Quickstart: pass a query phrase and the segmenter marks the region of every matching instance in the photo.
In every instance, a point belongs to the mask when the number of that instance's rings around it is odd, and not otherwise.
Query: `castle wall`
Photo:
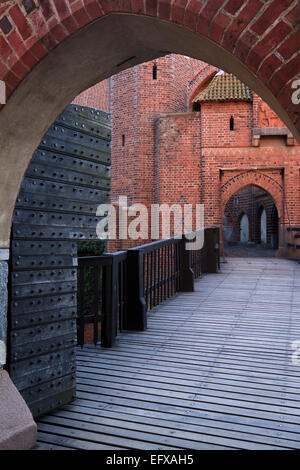
[[[214,76],[216,69],[202,62],[183,56],[172,54],[129,69],[96,86],[97,92],[88,91],[78,97],[80,102],[94,98],[92,105],[99,108],[107,106],[108,100],[112,121],[112,134],[111,201],[115,202],[121,194],[128,197],[128,204],[143,202],[147,207],[154,203],[203,203],[205,207],[205,224],[221,226],[225,206],[233,193],[250,184],[256,184],[270,193],[274,200],[278,211],[280,231],[281,249],[286,244],[285,228],[300,225],[299,162],[299,145],[285,133],[283,123],[269,107],[254,93],[252,102],[205,102],[201,104],[201,112],[191,112],[193,98]],[[109,250],[123,249],[145,242],[145,240],[129,241],[123,240],[110,243]],[[256,129],[262,129],[258,139],[254,140]],[[234,129],[230,130],[230,118],[234,119]],[[156,65],[156,78],[152,75]]]

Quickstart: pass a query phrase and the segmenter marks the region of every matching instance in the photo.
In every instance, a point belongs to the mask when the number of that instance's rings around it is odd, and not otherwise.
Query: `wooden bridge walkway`
[[[102,350],[98,347],[87,347],[78,351],[77,400],[51,415],[44,416],[39,422],[38,449],[210,449],[300,449],[300,366],[291,362],[292,342],[300,339],[300,265],[293,261],[270,258],[229,258],[221,267],[221,273],[206,275],[196,283],[196,293],[181,293],[149,312],[149,326],[146,332],[125,332],[120,335],[115,348]]]

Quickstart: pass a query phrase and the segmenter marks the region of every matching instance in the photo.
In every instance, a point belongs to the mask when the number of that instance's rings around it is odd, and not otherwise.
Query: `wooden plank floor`
[[[115,348],[102,350],[98,347],[87,347],[78,351],[77,386],[77,400],[51,415],[41,418],[38,424],[38,449],[191,449],[300,449],[300,366],[292,363],[292,341],[300,339],[300,266],[297,262],[272,258],[227,258],[227,263],[221,263],[221,273],[206,275],[196,283],[196,293],[182,293],[149,312],[149,329],[144,332],[125,332],[120,335]]]

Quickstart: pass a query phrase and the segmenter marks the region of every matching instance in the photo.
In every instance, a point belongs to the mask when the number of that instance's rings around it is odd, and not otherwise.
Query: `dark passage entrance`
[[[91,108],[69,105],[50,128],[33,156],[25,176],[17,199],[12,228],[10,280],[9,358],[10,376],[26,401],[35,417],[71,400],[75,392],[75,362],[77,299],[77,241],[96,239],[96,225],[100,218],[95,216],[97,205],[109,200],[110,180],[110,145],[111,133],[109,117],[106,113]]]
[[[231,197],[226,206],[223,217],[223,233],[224,253],[229,255],[254,256],[273,256],[278,248],[279,235],[278,232],[278,212],[274,201],[270,194],[261,187],[254,185],[248,185],[237,192]]]

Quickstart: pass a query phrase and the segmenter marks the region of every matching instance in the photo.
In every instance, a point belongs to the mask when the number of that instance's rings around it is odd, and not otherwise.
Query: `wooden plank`
[[[295,415],[282,412],[280,407],[267,410],[262,407],[257,410],[254,406],[250,407],[244,406],[240,403],[235,403],[234,407],[230,400],[219,403],[209,397],[205,400],[189,401],[187,400],[183,403],[174,398],[164,397],[158,395],[156,396],[133,392],[126,393],[115,390],[103,389],[100,394],[78,390],[77,394],[78,398],[96,401],[96,402],[117,403],[116,399],[131,406],[144,407],[146,403],[150,403],[158,409],[163,409],[162,407],[170,405],[179,407],[189,411],[197,409],[208,412],[214,412],[224,414],[230,414],[234,413],[239,416],[241,421],[245,417],[251,416],[262,419],[280,420],[283,424],[284,422],[300,425],[300,417]]]
[[[119,363],[123,361],[129,364],[137,362],[148,363],[160,365],[178,365],[178,367],[185,368],[186,365],[191,369],[199,368],[202,364],[208,367],[214,364],[218,351],[215,351],[213,355],[208,353],[207,356],[198,354],[194,354],[194,360],[190,360],[188,356],[185,363],[182,355],[177,359],[172,353],[172,351],[160,351],[148,356],[144,355],[140,356],[133,354],[127,355],[115,354],[112,351],[111,355],[103,356],[103,361]],[[225,354],[219,357],[218,364],[223,365],[228,368],[232,365],[234,369],[236,365],[241,365],[245,369],[254,368],[271,373],[285,373],[288,365],[286,360],[281,363],[274,363],[273,360],[267,361],[266,359],[261,361],[252,359],[250,355],[246,358],[239,357],[236,359],[230,355]]]
[[[158,445],[190,449],[202,448],[275,449],[283,448],[300,449],[300,436],[299,393],[300,389],[299,368],[291,362],[292,347],[291,342],[300,335],[300,296],[298,292],[300,285],[300,266],[291,261],[266,259],[244,260],[232,259],[223,267],[221,273],[208,275],[199,279],[194,293],[182,293],[154,308],[148,315],[148,330],[144,332],[123,332],[112,349],[89,346],[77,352],[77,400],[50,416],[43,417],[44,435],[56,437],[58,446],[60,437],[79,440],[73,446],[82,443],[123,446],[126,438],[137,450],[141,442],[150,446]],[[47,441],[50,446],[56,442]]]
[[[55,418],[55,416],[48,416],[47,418],[43,417],[39,423],[39,430],[49,433],[50,432],[56,435],[62,436],[64,441],[67,438],[77,439],[81,446],[83,441],[88,441],[84,443],[86,449],[95,450],[102,450],[115,448],[120,449],[159,450],[162,449],[177,449],[174,447],[165,446],[162,444],[155,444],[148,442],[139,441],[134,439],[128,439],[114,435],[104,434],[100,432],[88,431],[82,422],[77,422],[74,420],[68,423],[66,421],[60,421],[60,425],[53,424],[60,420]],[[46,423],[51,421],[51,425]]]
[[[264,434],[264,432],[281,435],[288,435],[289,439],[293,440],[292,436],[297,440],[299,433],[299,426],[292,423],[284,422],[284,428],[281,420],[277,420],[258,418],[251,416],[245,416],[241,419],[239,415],[223,413],[213,410],[190,409],[178,406],[170,405],[164,405],[153,402],[140,401],[132,402],[132,400],[109,397],[105,396],[102,401],[97,401],[81,399],[76,401],[74,405],[66,405],[63,408],[77,405],[81,407],[91,408],[97,410],[109,410],[127,413],[137,414],[143,416],[151,416],[170,421],[179,421],[183,423],[201,424],[203,423],[226,429],[232,429],[241,426],[247,426],[253,429],[259,428],[259,434]]]
[[[182,354],[188,358],[191,356],[194,358],[199,356],[210,357],[214,357],[218,350],[214,349],[208,349],[183,348],[185,347],[177,348],[173,348],[169,346],[153,347],[149,345],[144,345],[142,346],[138,344],[129,342],[118,343],[118,349],[110,351],[106,351],[103,357],[106,357],[106,354],[114,353],[116,350],[121,355],[141,355],[142,357],[149,352],[153,355],[155,353],[164,354],[162,355],[168,354],[173,357],[177,357],[182,359]],[[286,354],[279,354],[271,353],[267,354],[259,353],[249,353],[246,349],[246,351],[233,350],[225,345],[222,349],[222,357],[226,357],[233,360],[247,358],[254,362],[258,362],[261,364],[267,363],[271,361],[272,364],[283,364],[287,362]],[[88,357],[88,353],[81,357]],[[95,358],[95,351],[93,355]],[[80,361],[80,356],[78,358]]]
[[[244,388],[255,391],[257,388],[260,392],[273,393],[286,393],[292,398],[298,398],[299,394],[299,387],[292,387],[288,385],[282,386],[277,383],[275,384],[271,381],[259,381],[241,380],[241,377],[237,376],[232,376],[224,374],[217,374],[213,371],[205,376],[205,383],[203,380],[199,381],[199,375],[186,375],[175,373],[166,372],[164,373],[152,370],[147,371],[147,370],[142,371],[138,369],[130,371],[127,368],[125,372],[119,369],[114,370],[110,368],[107,369],[99,367],[93,367],[85,368],[80,366],[77,368],[78,382],[80,382],[80,375],[82,371],[87,377],[91,376],[96,377],[103,377],[103,380],[114,380],[116,377],[125,378],[125,384],[127,382],[126,378],[130,379],[139,377],[143,381],[150,381],[155,384],[155,382],[161,382],[171,384],[176,384],[186,386],[197,387],[200,383],[202,387],[210,383],[218,385],[224,384],[226,388],[227,383],[235,389],[239,387],[243,390]]]
[[[125,408],[118,408],[118,412],[105,409],[101,410],[101,417],[99,417],[99,410],[78,405],[68,405],[56,414],[62,416],[78,416],[79,421],[84,416],[84,420],[91,420],[92,417],[96,417],[96,422],[101,423],[104,418],[115,419],[114,426],[128,426],[129,422],[140,430],[140,425],[147,424],[153,425],[161,432],[169,432],[165,429],[170,429],[173,435],[174,431],[181,436],[181,433],[188,431],[196,434],[194,438],[198,439],[198,433],[208,434],[214,436],[219,436],[236,439],[235,445],[239,445],[240,448],[249,448],[247,442],[256,443],[267,444],[272,446],[277,445],[285,447],[300,448],[299,435],[292,433],[283,433],[279,439],[274,431],[252,426],[242,425],[233,425],[225,422],[221,423],[211,420],[194,420],[194,424],[189,423],[187,418],[184,422],[180,421],[178,416],[172,421],[169,414],[165,417],[163,413],[158,413],[148,416],[138,414],[135,409]],[[193,422],[192,417],[189,421]]]
[[[39,422],[38,442],[42,447],[46,443],[55,446],[55,450],[61,450],[62,444],[72,450],[124,450],[124,448],[118,447],[115,444],[111,446],[107,445],[97,442],[91,442],[84,440],[78,439],[76,433],[70,433],[66,432],[64,435],[62,429],[58,429],[54,427],[44,427],[45,431],[43,433],[43,424]],[[69,437],[74,435],[77,437]],[[57,431],[57,434],[54,432]]]
[[[241,396],[233,397],[231,393],[230,397],[215,396],[211,393],[206,394],[192,394],[152,389],[144,387],[133,386],[133,387],[120,385],[116,388],[102,387],[78,384],[78,396],[93,399],[93,395],[97,396],[102,395],[125,397],[135,400],[144,400],[149,401],[154,400],[160,403],[168,403],[181,406],[188,408],[199,406],[199,408],[216,408],[223,412],[231,412],[235,411],[236,414],[244,415],[248,415],[253,412],[256,415],[265,416],[273,416],[279,413],[284,416],[285,420],[291,422],[300,423],[300,417],[297,408],[289,407],[287,400],[282,399],[282,404],[270,404],[258,401],[253,399],[253,401],[243,400]]]
[[[111,425],[113,421],[109,421],[109,425],[104,424],[105,420],[103,418],[101,425],[97,424],[97,420],[90,417],[84,422],[82,415],[79,420],[75,420],[75,415],[70,419],[56,415],[54,416],[48,416],[40,419],[42,422],[61,426],[72,426],[72,429],[77,429],[88,433],[90,439],[94,433],[97,439],[104,439],[108,441],[111,439],[119,439],[121,443],[126,442],[130,446],[134,445],[134,448],[145,449],[151,449],[173,448],[197,450],[203,450],[208,448],[212,450],[219,450],[234,449],[232,440],[220,438],[218,444],[213,444],[213,438],[199,433],[197,437],[191,433],[186,433],[182,432],[180,438],[175,437],[175,430],[169,438],[167,428],[161,428],[144,425],[138,427],[134,426],[132,431],[129,422],[125,428]],[[158,434],[153,434],[154,430]],[[197,440],[188,440],[192,438]],[[189,439],[186,438],[188,435]]]
[[[173,397],[181,399],[191,399],[193,396],[195,401],[199,398],[199,400],[206,399],[207,396],[212,397],[214,401],[218,397],[224,399],[231,399],[234,406],[236,400],[242,402],[252,402],[263,405],[264,404],[282,408],[282,404],[286,402],[286,398],[280,394],[277,393],[275,397],[261,396],[258,392],[251,394],[245,392],[237,391],[231,387],[228,392],[223,386],[221,390],[215,389],[206,385],[203,389],[200,384],[196,389],[190,387],[183,391],[181,387],[165,387],[161,384],[154,387],[151,382],[147,383],[143,380],[137,380],[131,379],[130,382],[123,383],[114,381],[99,381],[87,378],[80,378],[78,381],[78,389],[85,389],[87,385],[90,391],[98,389],[96,388],[114,389],[126,391],[139,391],[151,394],[163,396]],[[296,410],[299,409],[300,404],[299,400],[293,400],[289,396],[288,403],[288,409],[291,414],[297,414]],[[249,403],[250,409],[253,405]],[[246,404],[242,403],[243,407]]]
[[[173,380],[168,377],[163,380],[162,376],[156,377],[152,376],[148,377],[142,376],[137,376],[137,374],[128,374],[127,377],[114,376],[110,376],[99,374],[81,373],[77,371],[77,383],[82,385],[91,383],[101,387],[102,385],[114,388],[114,386],[127,385],[129,381],[131,385],[143,385],[146,387],[150,386],[154,388],[165,390],[179,391],[189,393],[196,393],[203,387],[207,394],[221,392],[223,397],[225,392],[240,394],[243,399],[247,398],[251,400],[251,396],[260,399],[264,396],[267,403],[270,399],[289,399],[289,406],[300,407],[300,398],[298,393],[286,392],[284,388],[280,390],[267,390],[263,388],[240,386],[235,382],[229,381],[229,385],[224,381],[218,382],[212,377],[206,377],[204,385],[201,381],[197,382]]]
[[[232,368],[230,365],[214,364],[214,372],[225,372],[229,375],[234,375],[238,377],[257,380],[258,379],[264,379],[274,382],[275,380],[277,384],[286,385],[286,380],[289,379],[292,384],[296,385],[299,383],[297,375],[293,374],[281,374],[271,373],[267,371],[256,371],[254,366],[251,370],[251,368],[245,368],[242,370],[237,366]],[[186,367],[168,367],[165,362],[164,364],[145,362],[144,364],[142,360],[139,364],[137,360],[136,365],[141,369],[155,370],[159,371],[172,372],[182,371],[187,375],[198,375],[198,377],[205,377],[211,370],[209,364],[202,364],[202,366],[198,368]],[[105,367],[105,365],[109,368],[118,367],[118,361],[110,360],[104,364],[104,360],[102,367]],[[134,360],[131,366],[126,364],[123,368],[132,369],[137,370],[134,366]]]
[[[43,442],[43,440],[42,433],[39,433],[38,436],[39,441],[36,445],[32,450],[72,450],[72,448],[70,447],[66,447],[64,446],[57,443],[51,443]]]

